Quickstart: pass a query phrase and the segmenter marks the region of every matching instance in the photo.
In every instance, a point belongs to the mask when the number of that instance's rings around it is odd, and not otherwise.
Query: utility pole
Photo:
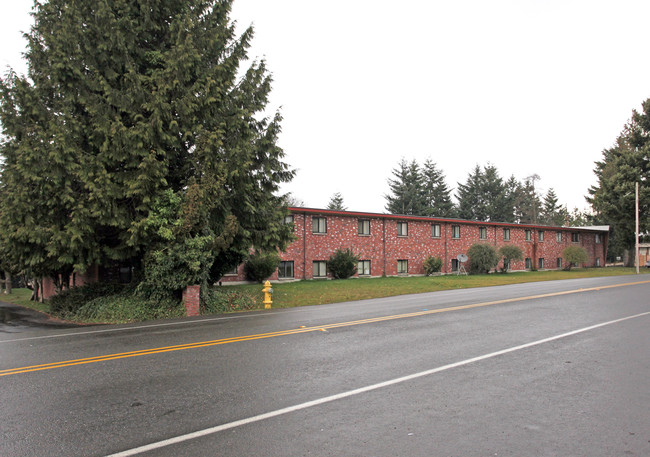
[[[636,265],[636,274],[639,274],[639,184],[637,181],[636,186],[636,199],[635,204],[636,202],[636,230],[634,231],[636,240],[634,247],[634,262]]]

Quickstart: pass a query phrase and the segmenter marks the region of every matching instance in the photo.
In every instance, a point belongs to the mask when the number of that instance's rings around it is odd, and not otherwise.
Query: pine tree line
[[[534,185],[540,179],[538,175],[532,175],[519,182],[513,175],[505,181],[500,175],[497,168],[490,164],[483,166],[476,165],[468,175],[465,183],[459,183],[455,196],[458,204],[452,200],[451,190],[447,184],[444,173],[432,160],[428,158],[421,166],[417,161],[402,159],[396,168],[392,170],[392,177],[387,180],[391,192],[385,196],[388,213],[397,214],[457,218],[469,220],[538,224],[555,226],[572,225],[585,225],[589,216],[575,209],[570,213],[565,206],[559,204],[557,195],[552,188],[542,197]]]

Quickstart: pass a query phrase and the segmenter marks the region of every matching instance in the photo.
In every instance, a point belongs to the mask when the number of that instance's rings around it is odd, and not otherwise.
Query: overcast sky
[[[451,188],[464,181],[475,165],[495,164],[504,179],[513,174],[519,181],[532,174],[539,174],[538,189],[543,193],[554,187],[561,204],[586,209],[585,194],[595,182],[593,167],[605,148],[611,147],[631,115],[650,94],[650,60],[647,56],[650,10],[650,0],[497,0],[435,1],[331,0],[324,2],[297,0],[235,0],[232,16],[242,28],[254,24],[255,37],[250,57],[265,58],[274,79],[270,110],[280,110],[284,118],[280,143],[297,175],[292,183],[283,187],[310,207],[325,207],[333,193],[340,191],[349,210],[384,212],[388,178],[402,157],[422,163],[429,156],[444,172]],[[32,0],[17,0],[3,4],[0,20],[1,66],[25,72],[21,57],[25,44],[20,32],[29,30]]]

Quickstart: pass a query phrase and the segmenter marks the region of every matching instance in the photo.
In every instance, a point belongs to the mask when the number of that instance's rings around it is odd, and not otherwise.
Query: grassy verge
[[[18,305],[36,310],[45,313],[49,313],[49,305],[46,303],[40,303],[29,300],[32,294],[32,290],[25,288],[12,288],[12,293],[8,295],[4,293],[0,294],[0,301],[13,304]]]
[[[367,299],[446,290],[505,285],[532,282],[635,274],[634,268],[607,268],[577,269],[568,272],[561,271],[524,272],[470,276],[396,277],[351,279],[347,280],[317,280],[273,283],[273,308],[286,308]],[[81,322],[101,322],[112,323],[131,322],[145,319],[175,317],[182,315],[182,308],[170,307],[162,307],[158,311],[151,303],[148,307],[135,306],[131,300],[112,296],[99,298],[86,310],[93,315],[78,316]],[[258,309],[263,308],[262,286],[258,284],[248,285],[226,286],[215,288],[223,293],[239,292],[238,297],[251,297],[244,308],[227,297],[225,302],[208,309],[213,312],[240,311],[244,309]],[[15,289],[11,295],[0,295],[0,301],[12,303],[49,313],[49,305],[28,301],[32,291],[25,289]],[[642,269],[641,274],[650,274],[650,269]]]
[[[341,280],[315,280],[273,284],[273,308],[283,308],[368,299],[445,290],[504,285],[532,282],[608,276],[628,275],[635,273],[633,268],[614,268],[575,269],[570,271],[515,272],[517,273],[464,276],[449,275],[426,277],[402,277],[368,278]],[[261,285],[248,285],[227,286],[227,288],[248,293],[256,298],[260,307],[262,300]],[[644,274],[650,273],[650,270],[642,270]]]

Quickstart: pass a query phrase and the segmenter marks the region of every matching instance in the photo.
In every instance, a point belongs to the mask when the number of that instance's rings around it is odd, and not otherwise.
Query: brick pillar
[[[196,316],[200,315],[199,305],[200,303],[200,285],[192,285],[185,288],[183,292],[183,301],[186,311],[186,316]]]

